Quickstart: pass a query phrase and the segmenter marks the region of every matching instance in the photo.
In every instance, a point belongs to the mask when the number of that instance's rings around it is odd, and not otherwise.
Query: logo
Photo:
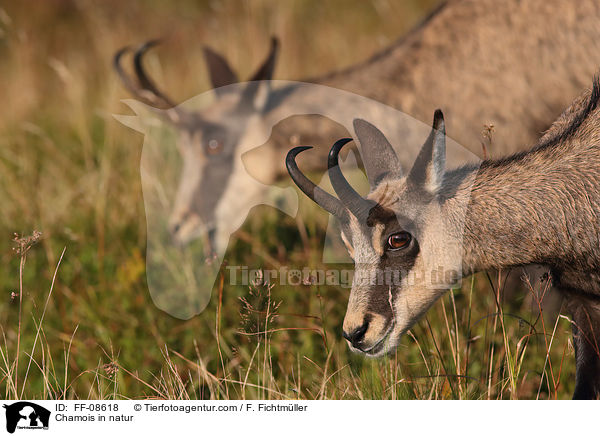
[[[6,417],[6,428],[9,433],[14,433],[16,429],[48,429],[51,412],[43,407],[31,402],[22,401],[8,405],[4,405]]]

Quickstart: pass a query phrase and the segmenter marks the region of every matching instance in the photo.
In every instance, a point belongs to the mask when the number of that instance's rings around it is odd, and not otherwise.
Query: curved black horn
[[[339,166],[339,161],[338,156],[341,149],[344,145],[352,140],[352,138],[344,138],[335,142],[330,151],[328,158],[328,171],[330,180],[333,187],[339,198],[344,205],[354,215],[361,220],[366,220],[369,212],[373,206],[370,202],[362,197],[359,193],[355,191],[344,177]]]
[[[144,70],[142,63],[143,56],[147,50],[159,43],[159,40],[152,40],[141,45],[134,53],[134,68],[137,77],[128,75],[123,68],[121,64],[122,56],[134,50],[129,46],[123,47],[114,55],[113,62],[113,66],[116,72],[126,89],[135,97],[155,108],[160,110],[162,116],[171,122],[177,124],[188,117],[188,112],[179,107],[175,106],[172,100],[159,90],[157,88]]]
[[[114,55],[113,62],[113,66],[123,84],[128,91],[137,96],[138,91],[138,87],[125,72],[122,67],[121,60],[122,56],[131,50],[131,46],[127,46],[122,48]]]
[[[161,100],[167,105],[171,107],[176,106],[170,98],[160,91],[146,73],[142,63],[143,57],[148,50],[162,42],[159,40],[150,40],[140,46],[136,51],[134,55],[134,68],[139,81],[142,88],[148,91]]]
[[[300,171],[295,160],[296,156],[303,151],[313,148],[310,146],[298,146],[289,151],[286,157],[286,166],[289,174],[294,182],[310,199],[341,220],[345,220],[347,216],[345,209],[342,203],[336,198],[317,186]]]

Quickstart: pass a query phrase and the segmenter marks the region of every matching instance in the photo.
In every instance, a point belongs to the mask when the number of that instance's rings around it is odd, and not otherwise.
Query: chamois
[[[485,123],[494,123],[496,131],[492,151],[495,155],[504,155],[532,144],[586,84],[600,62],[600,4],[594,0],[567,2],[560,0],[456,0],[442,4],[420,25],[389,47],[362,63],[306,81],[345,90],[398,109],[418,120],[426,121],[432,108],[438,105],[444,107],[456,140],[477,154],[481,154],[481,131]],[[251,79],[254,83],[231,88],[239,79],[225,59],[210,49],[204,51],[216,98],[215,102],[202,110],[185,110],[159,89],[144,70],[143,55],[157,43],[152,41],[135,50],[128,47],[116,53],[114,64],[120,78],[131,93],[150,105],[166,109],[164,115],[179,130],[183,167],[168,227],[176,243],[185,244],[203,232],[215,235],[217,245],[226,246],[230,234],[256,201],[261,189],[285,178],[284,157],[291,145],[305,143],[330,143],[345,133],[341,127],[326,118],[347,117],[350,121],[360,113],[351,102],[330,107],[331,98],[322,93],[324,87],[309,87],[290,84],[281,88],[270,87],[279,45],[274,39],[269,55]],[[253,183],[242,160],[244,153],[260,163],[260,175],[253,175],[265,184]],[[133,51],[135,77],[128,76],[121,65],[123,56]],[[312,170],[322,170],[327,149],[319,149]],[[263,132],[276,125],[267,146],[259,147]],[[323,114],[323,118],[294,117],[278,125],[292,114]],[[409,129],[401,135],[420,138],[421,133]]]
[[[566,308],[571,316],[576,356],[576,378],[575,399],[598,399],[600,395],[600,110],[600,82],[596,77],[593,86],[576,99],[532,149],[500,159],[486,159],[480,165],[468,164],[453,170],[445,170],[446,140],[444,117],[439,109],[435,113],[431,132],[409,172],[404,176],[400,162],[389,142],[377,128],[361,119],[353,122],[372,189],[366,198],[359,195],[345,179],[338,165],[338,154],[348,139],[338,140],[331,149],[328,159],[329,177],[337,198],[316,186],[297,169],[296,155],[310,147],[296,147],[287,154],[286,165],[292,178],[304,193],[340,220],[343,238],[355,263],[355,276],[343,325],[343,334],[352,349],[375,357],[393,351],[402,336],[460,277],[491,268],[499,269],[535,263],[547,266],[554,286],[562,293]],[[391,272],[396,279],[373,280],[374,276]]]

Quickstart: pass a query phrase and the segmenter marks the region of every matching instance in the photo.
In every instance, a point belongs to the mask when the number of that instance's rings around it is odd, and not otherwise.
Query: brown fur
[[[467,174],[454,196],[460,196],[463,189],[470,189],[470,201],[464,229],[463,268],[465,273],[491,268],[501,268],[532,263],[547,265],[550,269],[553,282],[561,291],[572,319],[577,358],[577,382],[574,398],[598,398],[600,394],[600,147],[600,109],[596,108],[600,97],[600,84],[595,80],[594,87],[575,100],[531,151],[500,160],[484,162],[478,170]],[[453,199],[449,197],[447,208],[451,208]]]
[[[459,190],[469,188],[471,198],[465,226],[465,235],[481,235],[480,239],[465,239],[465,263],[475,270],[531,263],[541,263],[557,266],[558,259],[568,260],[570,267],[587,270],[600,266],[600,253],[597,249],[600,236],[600,130],[600,113],[596,107],[589,108],[590,101],[598,102],[598,83],[594,94],[588,91],[565,112],[532,150],[499,160],[484,161],[478,171],[465,177]],[[585,118],[578,123],[580,114]],[[485,227],[486,233],[481,232],[481,226]],[[509,240],[506,235],[513,235]]]
[[[350,91],[395,107],[426,123],[433,109],[439,107],[443,109],[448,124],[452,126],[450,137],[480,156],[483,124],[494,124],[495,133],[490,153],[499,156],[529,148],[539,136],[578,95],[600,64],[600,3],[590,0],[575,3],[558,0],[457,0],[448,2],[433,13],[424,23],[388,49],[362,64],[313,80],[318,83]],[[301,144],[329,144],[333,142],[323,140],[333,127],[324,120],[314,120],[305,128],[298,122],[292,122],[278,135],[288,138],[296,134]]]

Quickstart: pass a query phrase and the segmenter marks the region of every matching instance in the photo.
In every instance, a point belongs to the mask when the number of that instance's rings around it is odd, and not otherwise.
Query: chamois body
[[[442,106],[453,128],[452,137],[470,150],[481,156],[481,133],[485,123],[496,127],[490,153],[499,156],[529,147],[584,87],[600,62],[600,4],[594,0],[567,2],[560,0],[455,0],[442,4],[420,25],[386,49],[366,61],[332,73],[304,81],[352,92],[398,109],[418,120],[425,121],[434,107]],[[232,230],[230,223],[239,221],[254,204],[264,186],[251,182],[253,176],[267,186],[284,178],[283,157],[292,144],[315,144],[317,149],[305,164],[308,170],[322,171],[328,144],[349,129],[327,119],[351,119],[357,116],[367,117],[350,101],[331,104],[332,98],[317,87],[290,86],[272,89],[265,83],[250,88],[242,85],[232,92],[219,92],[220,87],[237,83],[239,78],[221,56],[207,49],[205,54],[217,98],[214,104],[198,112],[187,111],[167,117],[179,130],[184,165],[170,221],[170,229],[175,241],[184,244],[198,235],[201,227],[227,238]],[[152,45],[144,45],[135,58],[136,79],[128,78],[118,64],[123,51],[116,56],[117,69],[126,86],[140,98],[155,106],[169,108],[174,105],[143,72],[142,53]],[[270,80],[274,69],[277,45],[273,45],[270,55],[251,80]],[[405,142],[420,141],[421,132],[408,126],[400,133]],[[248,157],[261,165],[244,165],[241,155],[262,145],[275,125],[266,144]],[[324,117],[289,117],[294,114],[320,114]],[[240,176],[253,168],[259,169],[250,177]],[[406,165],[410,160],[402,154],[398,158]],[[216,147],[210,147],[217,131]]]
[[[378,129],[363,120],[355,120],[354,127],[366,159],[365,164],[371,185],[371,193],[364,199],[344,179],[338,164],[338,154],[347,140],[336,141],[328,157],[329,177],[339,199],[321,190],[299,172],[294,158],[307,147],[298,147],[289,152],[286,163],[293,180],[310,197],[340,220],[343,238],[355,263],[356,274],[360,278],[384,271],[399,272],[400,280],[394,282],[354,281],[343,326],[344,336],[353,350],[377,357],[389,352],[398,345],[400,338],[459,277],[492,268],[499,269],[535,263],[548,266],[553,284],[562,294],[572,321],[577,363],[577,378],[574,398],[600,398],[600,184],[600,82],[596,79],[592,88],[576,99],[532,149],[505,158],[485,160],[480,166],[470,164],[451,171],[445,170],[446,152],[445,122],[441,111],[436,111],[431,132],[408,174],[404,175],[391,145]],[[439,270],[455,274],[439,275]]]
[[[593,89],[582,96],[560,118],[533,150],[500,160],[483,162],[480,168],[470,173],[465,179],[474,178],[474,182],[463,180],[458,190],[469,189],[470,200],[464,224],[462,261],[464,274],[494,268],[498,269],[535,263],[549,267],[552,283],[563,295],[566,309],[572,320],[577,363],[576,399],[600,399],[600,110],[596,108],[600,95],[600,85],[596,82]],[[449,197],[446,208],[449,217],[453,197]]]
[[[594,280],[592,271],[600,267],[600,118],[596,106],[600,91],[595,87],[594,92],[588,91],[573,104],[531,150],[496,160],[487,160],[477,167],[466,166],[446,173],[446,181],[440,194],[448,216],[452,216],[453,202],[456,197],[470,195],[469,205],[464,222],[464,244],[463,261],[465,273],[489,269],[536,263],[548,265],[556,272],[576,270],[591,274],[585,282],[591,285]],[[593,287],[588,291],[600,295]]]
[[[600,4],[593,0],[574,3],[560,1],[526,0],[457,0],[443,3],[424,22],[388,48],[365,62],[309,81],[356,93],[399,109],[426,124],[434,107],[443,107],[446,121],[453,126],[452,139],[480,156],[483,124],[492,123],[496,131],[491,154],[502,156],[529,148],[538,140],[539,136],[584,89],[600,64],[599,41],[600,29],[597,25],[600,14]],[[315,151],[319,152],[318,142],[329,137],[323,120],[323,134],[313,120],[308,128],[292,124],[284,131],[300,137],[300,144],[315,144]],[[325,148],[321,152],[323,157],[329,151]]]

